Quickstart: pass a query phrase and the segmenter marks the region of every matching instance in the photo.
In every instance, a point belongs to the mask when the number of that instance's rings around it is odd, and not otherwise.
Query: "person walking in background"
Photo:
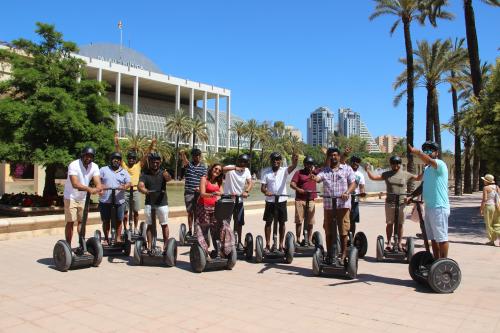
[[[482,179],[484,184],[483,191],[482,199],[480,209],[480,215],[484,216],[484,220],[486,228],[487,236],[489,240],[486,244],[487,245],[495,246],[495,241],[500,238],[500,213],[499,200],[500,192],[499,188],[495,183],[494,176],[490,174],[486,174]]]

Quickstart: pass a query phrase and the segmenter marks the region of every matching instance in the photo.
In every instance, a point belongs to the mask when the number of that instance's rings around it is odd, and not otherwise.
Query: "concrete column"
[[[119,105],[120,105],[121,101],[121,74],[122,73],[118,72],[116,77],[115,92],[115,103]],[[115,115],[115,119],[116,131],[118,131],[119,133],[120,127],[120,122],[119,115],[117,114]]]
[[[215,130],[216,134],[215,141],[215,152],[218,152],[219,146],[219,94],[216,94],[215,103]]]
[[[189,114],[191,119],[194,119],[194,88],[191,88],[190,90],[189,103]],[[190,143],[194,142],[193,141],[193,133],[191,133],[190,138]],[[193,147],[194,149],[194,144]]]
[[[42,195],[43,193],[44,188],[45,184],[45,178],[46,174],[45,170],[46,170],[44,166],[35,164],[34,167],[34,192],[39,195]]]
[[[226,148],[226,152],[229,152],[231,143],[231,115],[230,100],[230,96],[227,96],[226,99],[226,111],[227,131],[227,137]]]
[[[180,85],[177,85],[176,90],[176,98],[175,107],[176,111],[180,109]]]
[[[9,175],[8,171],[8,166],[9,164],[5,162],[1,162],[3,163],[0,163],[0,195],[2,195],[6,193],[6,184],[8,175]]]
[[[206,125],[207,119],[207,95],[208,95],[206,91],[204,92],[203,101],[203,120],[205,123]],[[207,149],[207,144],[205,143],[203,143],[203,151],[206,151]],[[209,141],[208,143],[210,143]]]
[[[134,135],[138,135],[138,101],[139,95],[138,97],[139,85],[139,79],[137,75],[134,79],[133,94],[133,131]]]

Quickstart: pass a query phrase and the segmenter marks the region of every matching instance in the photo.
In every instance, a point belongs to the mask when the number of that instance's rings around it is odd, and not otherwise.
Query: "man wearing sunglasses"
[[[425,163],[426,167],[423,174],[423,186],[422,193],[425,206],[425,228],[428,239],[432,241],[433,254],[435,259],[442,258],[447,258],[449,245],[448,242],[448,218],[450,214],[450,208],[448,196],[448,169],[444,161],[438,159],[439,149],[438,144],[432,141],[426,141],[422,146],[422,152],[408,144],[409,151],[418,157]]]

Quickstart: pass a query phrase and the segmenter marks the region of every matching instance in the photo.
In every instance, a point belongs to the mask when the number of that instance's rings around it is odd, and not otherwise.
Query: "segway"
[[[135,209],[133,197],[135,191],[137,191],[138,190],[134,190],[133,186],[130,186],[129,193],[129,212],[127,238],[131,239],[131,243],[135,243],[136,240],[142,236],[142,234],[144,227],[145,223],[141,222],[138,230],[137,233],[134,232],[133,225],[134,207]]]
[[[201,273],[205,270],[216,270],[225,269],[230,270],[236,265],[237,257],[236,246],[233,244],[231,251],[227,256],[223,256],[222,253],[221,243],[217,236],[213,243],[215,248],[210,254],[207,254],[198,242],[191,245],[190,252],[190,262],[192,270],[197,273]],[[217,223],[223,223],[231,218],[234,207],[234,202],[231,196],[223,196],[215,203],[215,212],[214,212]]]
[[[388,195],[395,196],[396,200],[395,205],[394,228],[393,233],[393,240],[392,249],[388,250],[384,248],[385,242],[384,238],[381,234],[377,237],[376,250],[376,260],[381,261],[385,258],[392,259],[397,261],[410,262],[414,252],[414,241],[412,237],[406,237],[406,243],[404,248],[400,250],[398,247],[399,238],[398,234],[400,225],[399,216],[400,202],[399,198],[402,196],[406,196],[409,194],[403,193],[404,194],[387,193],[387,197]]]
[[[308,257],[312,256],[315,252],[317,247],[324,246],[322,236],[319,231],[315,231],[312,235],[312,242],[309,242],[308,225],[309,227],[309,213],[310,201],[312,201],[311,196],[312,193],[320,193],[316,191],[305,191],[306,195],[305,208],[304,215],[303,236],[303,240],[297,245],[295,242],[295,235],[294,238],[295,252],[294,256]]]
[[[157,234],[156,211],[155,206],[151,205],[151,226],[152,240],[150,250],[147,246],[147,231],[143,231],[141,237],[136,240],[134,250],[134,257],[133,261],[135,265],[160,266],[165,266],[172,267],[176,265],[177,259],[177,243],[174,237],[167,240],[163,240],[166,245],[165,251],[161,246],[157,245]],[[148,193],[155,193],[160,191],[149,190]]]
[[[354,246],[358,249],[358,258],[364,258],[367,252],[368,246],[368,242],[367,237],[365,233],[361,231],[359,231],[355,233],[353,241],[354,242]],[[358,194],[351,194],[351,205],[352,205],[356,197],[365,197],[367,193],[360,193]],[[352,245],[351,244],[351,237],[350,237],[348,242],[348,246]],[[353,221],[351,221],[351,223],[356,223]]]
[[[358,251],[357,247],[353,245],[349,246],[346,260],[342,262],[340,253],[341,249],[339,239],[337,236],[337,240],[333,244],[332,248],[326,250],[329,252],[325,252],[323,246],[318,246],[312,258],[312,267],[314,275],[319,276],[324,272],[327,273],[340,276],[346,276],[352,279],[357,278],[358,262]],[[341,198],[341,196],[330,196],[322,195],[323,199],[332,199],[332,211],[333,209],[332,218],[332,228],[337,228],[337,199]],[[352,235],[349,231],[349,241],[352,237]],[[353,244],[352,240],[350,243]]]
[[[273,245],[269,251],[264,251],[264,243],[263,238],[260,234],[256,237],[255,254],[255,263],[261,263],[265,260],[271,260],[273,261],[278,260],[282,260],[288,264],[292,263],[294,257],[295,249],[294,240],[294,236],[292,232],[287,232],[285,238],[285,246],[283,250],[280,250],[278,246],[278,203],[280,197],[289,197],[289,195],[284,195],[274,194],[274,205],[273,228]]]
[[[185,223],[180,224],[179,235],[179,245],[182,246],[192,246],[192,245],[197,243],[196,231],[197,217],[197,203],[199,196],[200,195],[198,191],[196,191],[195,190],[193,199],[194,203],[193,210],[193,230],[194,230],[192,235],[187,235],[187,228]],[[210,243],[208,243],[209,245],[210,247]]]
[[[65,240],[59,240],[55,245],[53,251],[53,258],[56,269],[62,272],[72,269],[92,266],[97,267],[101,263],[103,254],[103,249],[100,242],[96,238],[91,237],[85,241],[85,237],[86,225],[88,217],[88,209],[90,201],[90,193],[87,193],[85,201],[79,236],[79,246],[72,249],[69,243]]]
[[[416,205],[417,210],[419,217],[422,234],[423,239],[424,239],[425,251],[421,251],[414,254],[411,259],[408,267],[411,278],[419,284],[428,286],[437,293],[450,293],[457,289],[461,282],[461,271],[457,262],[448,258],[434,259],[429,247],[424,220],[422,216],[421,206],[422,202],[420,201],[412,200]]]
[[[238,248],[239,242],[239,237],[235,229],[234,233],[236,250],[238,259],[251,260],[253,256],[253,242],[254,244],[253,236],[250,232],[246,233],[245,236],[243,244],[243,248]],[[243,201],[243,197],[240,195],[234,195],[234,201],[235,207],[241,202]],[[236,225],[237,221],[234,221],[236,227]]]
[[[103,249],[103,256],[129,256],[131,251],[131,247],[132,241],[130,233],[126,232],[122,235],[122,241],[118,243],[117,236],[117,229],[118,225],[117,216],[118,205],[116,203],[116,191],[119,188],[107,188],[103,190],[111,190],[111,219],[110,223],[111,225],[110,236],[109,240],[106,244],[102,244],[102,237],[100,229],[95,231],[94,236],[102,245]]]

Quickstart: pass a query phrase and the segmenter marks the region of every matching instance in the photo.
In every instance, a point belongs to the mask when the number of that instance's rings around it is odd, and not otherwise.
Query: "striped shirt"
[[[194,193],[194,189],[199,188],[201,177],[207,175],[207,170],[206,166],[201,164],[195,165],[190,161],[186,169],[185,176],[185,188],[184,192],[190,194]]]
[[[325,196],[333,196],[338,197],[347,191],[351,183],[355,182],[355,175],[351,167],[340,163],[338,169],[334,170],[329,167],[322,168],[318,176],[323,182],[323,191]],[[351,208],[351,199],[345,200],[338,198],[337,201],[337,208]],[[333,209],[332,204],[332,200],[328,198],[325,198],[323,203],[324,209]]]

